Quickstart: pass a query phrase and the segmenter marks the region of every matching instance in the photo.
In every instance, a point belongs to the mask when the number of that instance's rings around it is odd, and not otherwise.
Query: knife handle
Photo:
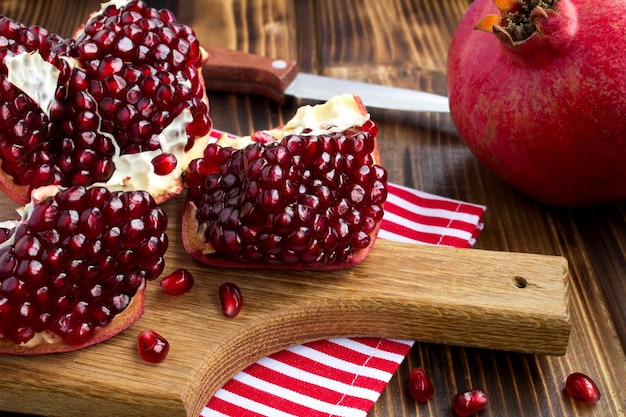
[[[281,104],[285,101],[284,91],[296,76],[299,70],[296,62],[270,58],[258,55],[214,46],[206,46],[205,49],[210,57],[203,65],[202,71],[207,91],[220,91],[258,95],[269,98]]]

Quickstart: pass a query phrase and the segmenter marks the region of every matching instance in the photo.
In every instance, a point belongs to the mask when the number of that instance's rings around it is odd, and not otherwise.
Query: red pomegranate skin
[[[513,186],[532,197],[549,204],[561,206],[582,206],[626,200],[626,56],[623,52],[626,48],[626,2],[603,0],[559,0],[554,11],[548,9],[546,18],[538,18],[541,32],[515,48],[507,45],[492,33],[474,29],[484,16],[500,13],[493,0],[474,0],[457,27],[449,49],[447,70],[451,115],[458,132],[474,155],[491,170]]]

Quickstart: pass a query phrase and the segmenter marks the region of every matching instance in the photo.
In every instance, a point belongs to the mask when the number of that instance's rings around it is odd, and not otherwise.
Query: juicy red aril
[[[194,282],[193,275],[186,269],[182,268],[176,270],[162,279],[160,282],[160,285],[163,291],[169,294],[174,295],[179,295],[183,294],[187,292],[193,287]]]
[[[125,116],[115,114],[115,110],[103,117],[111,120],[113,126],[128,124],[134,125],[143,121],[152,122],[153,131],[139,137],[127,137],[122,139],[122,154],[131,149],[146,148],[153,133],[158,134],[170,120],[176,117],[183,107],[192,108],[197,105],[204,107],[204,111],[199,113],[206,113],[206,106],[198,101],[202,96],[189,89],[177,88],[187,82],[195,84],[199,81],[197,72],[190,69],[199,65],[199,48],[192,31],[188,31],[174,19],[164,22],[158,13],[141,2],[132,2],[119,11],[112,10],[92,19],[93,23],[103,22],[103,26],[96,25],[85,29],[85,33],[76,40],[79,44],[86,42],[94,43],[109,54],[95,58],[106,63],[104,68],[100,68],[96,77],[103,80],[104,97],[113,96],[121,99],[125,114],[136,114],[142,116],[129,119]],[[131,74],[135,81],[131,84],[120,85],[116,78],[102,79],[103,76],[118,77],[122,80],[129,79],[128,68],[138,68],[140,72]],[[137,107],[139,100],[132,98],[137,94],[126,94],[136,86],[145,86],[140,97],[145,99],[141,107]],[[170,113],[170,118],[155,117],[163,111]],[[133,19],[128,19],[128,11],[137,5],[141,6],[132,11]],[[174,42],[171,37],[179,35],[178,42]],[[130,62],[131,66],[118,64],[125,61]],[[154,80],[168,80],[165,82],[157,81],[159,85],[154,85]],[[207,125],[203,123],[205,128],[202,134],[207,134]],[[131,96],[130,102],[123,102]],[[204,122],[203,118],[197,118],[193,118]],[[143,129],[133,129],[139,133]],[[148,102],[152,103],[148,106],[144,106]]]
[[[299,264],[314,268],[348,260],[354,252],[369,246],[373,238],[370,234],[379,222],[383,204],[386,199],[386,171],[380,166],[373,164],[370,155],[376,145],[370,131],[354,128],[342,133],[331,133],[315,136],[288,135],[281,142],[261,143],[255,142],[240,150],[222,148],[218,145],[209,145],[202,160],[191,163],[185,180],[189,188],[188,196],[197,206],[196,219],[205,229],[204,238],[220,256],[239,263]]]
[[[154,363],[162,362],[166,357],[169,351],[169,342],[159,334],[153,330],[144,330],[139,333],[137,340],[138,342],[137,346],[140,357],[147,362]]]
[[[173,154],[165,153],[155,157],[152,161],[154,168],[156,175],[165,175],[169,174],[176,168],[177,162],[177,158]]]
[[[409,380],[407,385],[407,389],[412,398],[416,401],[425,402],[429,400],[434,396],[435,390],[430,380],[422,368],[416,367],[411,372],[409,376]]]
[[[222,314],[227,317],[234,317],[238,315],[241,310],[243,302],[241,291],[237,285],[233,283],[228,282],[223,284],[219,288],[219,295],[221,306]]]
[[[0,243],[4,242],[4,241],[8,240],[11,234],[11,229],[5,228],[0,228]]]
[[[580,373],[572,373],[566,378],[565,390],[568,395],[591,403],[595,403],[599,401],[601,397],[600,391],[594,381],[587,375]]]
[[[150,196],[142,192],[112,192],[103,187],[86,188],[79,186],[62,190],[53,197],[48,197],[33,207],[30,215],[15,229],[4,234],[8,239],[0,249],[0,301],[6,304],[0,320],[0,334],[16,343],[25,343],[37,333],[45,331],[56,333],[68,344],[77,345],[86,342],[98,327],[107,325],[116,315],[123,311],[144,281],[155,279],[161,271],[153,269],[152,265],[162,265],[167,243],[165,229],[167,225],[166,216]],[[113,217],[110,212],[110,206],[118,207]]]
[[[487,408],[488,406],[488,397],[485,391],[478,389],[474,389],[456,394],[453,398],[453,407],[456,414],[461,417],[467,417]]]

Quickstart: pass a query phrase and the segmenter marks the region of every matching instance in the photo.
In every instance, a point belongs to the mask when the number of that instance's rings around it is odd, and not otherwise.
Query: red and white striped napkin
[[[294,346],[264,358],[238,373],[218,391],[201,412],[200,417],[365,417],[412,346],[413,341],[372,338],[335,338]],[[388,184],[389,194],[385,207],[385,212],[378,237],[386,240],[455,247],[472,247],[483,226],[482,219],[486,207],[438,196],[395,184]],[[214,129],[212,134],[216,139],[224,133]]]

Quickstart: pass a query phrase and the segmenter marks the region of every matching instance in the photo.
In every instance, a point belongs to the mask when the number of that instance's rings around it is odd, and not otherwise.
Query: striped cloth
[[[413,341],[397,340],[381,338],[335,338],[294,346],[264,358],[238,373],[217,392],[202,411],[200,417],[365,417],[412,346]],[[483,226],[482,220],[486,207],[434,195],[399,185],[389,183],[389,195],[385,205],[385,212],[378,238],[409,243],[462,247],[472,247]],[[211,134],[217,139],[225,132],[215,131]]]

